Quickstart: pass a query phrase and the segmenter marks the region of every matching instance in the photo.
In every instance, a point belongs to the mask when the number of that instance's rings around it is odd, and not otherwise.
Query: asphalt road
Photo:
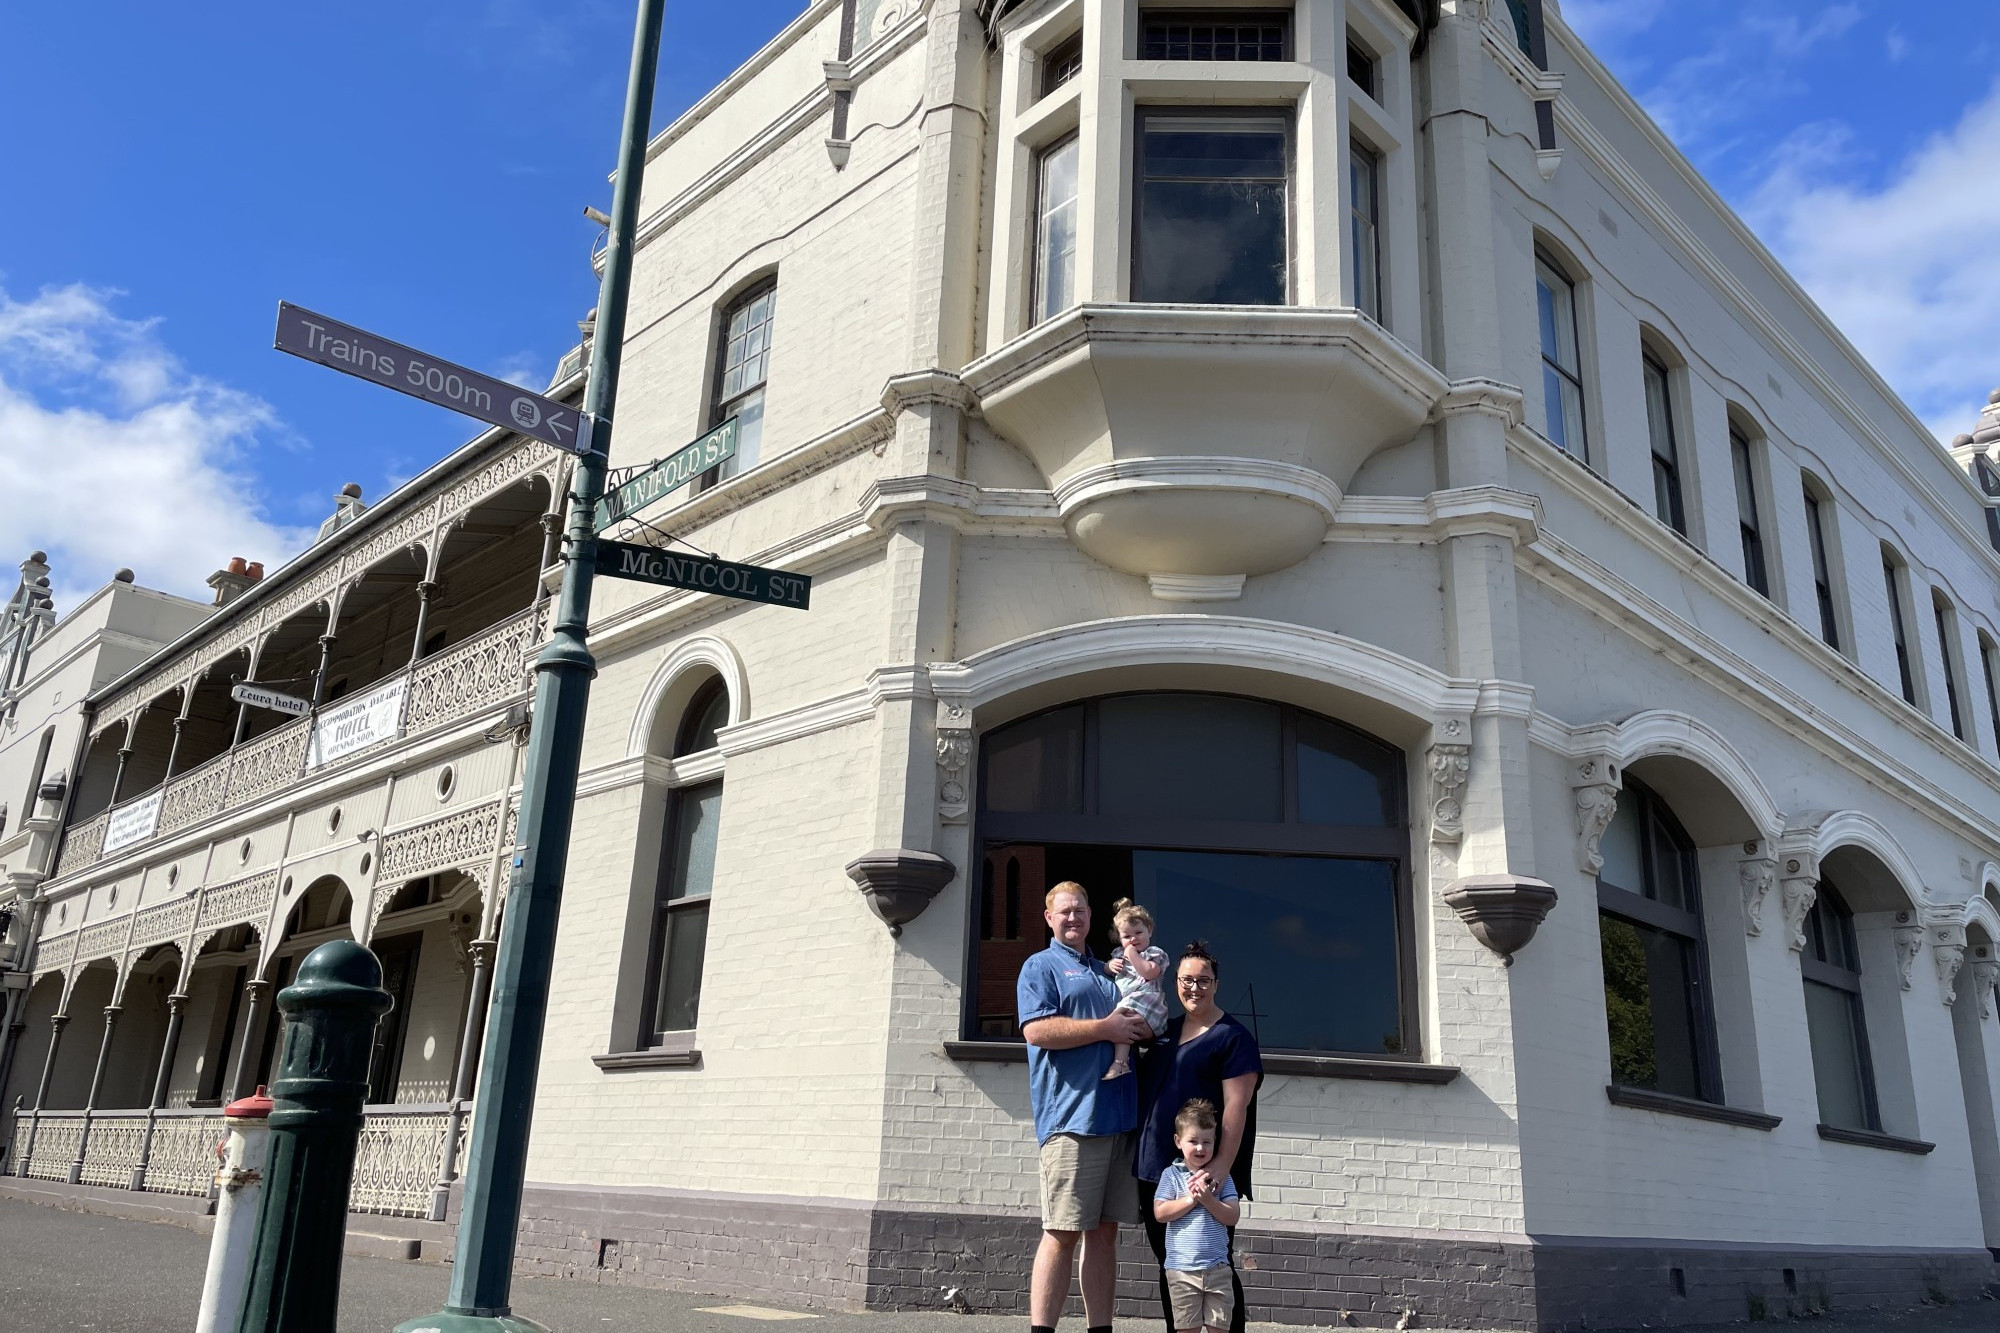
[[[97,1333],[189,1333],[197,1316],[208,1238],[179,1226],[105,1218],[0,1198],[0,1333],[87,1330]],[[584,1282],[523,1277],[514,1281],[515,1311],[560,1333],[585,1333],[608,1326],[623,1333],[775,1333],[780,1327],[813,1333],[1025,1333],[1024,1317],[964,1316],[946,1313],[829,1314],[791,1321],[768,1303]],[[405,1320],[441,1306],[450,1269],[442,1265],[349,1257],[344,1260],[339,1333],[386,1333]],[[1941,1308],[1842,1314],[1812,1320],[1813,1333],[2000,1333],[2000,1301],[1987,1300]],[[1154,1333],[1154,1321],[1120,1321],[1121,1329]],[[1301,1333],[1291,1326],[1252,1324],[1266,1333]],[[736,1305],[754,1313],[715,1314],[714,1307]],[[1079,1320],[1065,1322],[1066,1333],[1082,1333]],[[1735,1325],[1739,1333],[1768,1326]]]

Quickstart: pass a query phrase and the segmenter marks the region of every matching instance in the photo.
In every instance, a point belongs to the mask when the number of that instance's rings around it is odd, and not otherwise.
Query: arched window
[[[1801,961],[1809,1035],[1821,1124],[1837,1128],[1880,1132],[1881,1123],[1868,1047],[1861,991],[1861,964],[1852,915],[1842,896],[1828,879],[1822,878],[1805,926],[1808,944]]]
[[[655,902],[646,993],[650,997],[641,1044],[659,1045],[669,1033],[691,1033],[697,1024],[723,788],[722,776],[711,770],[708,776],[676,783],[670,794]],[[677,760],[715,751],[718,730],[729,721],[729,696],[719,677],[703,686],[690,701],[675,740],[673,757]]]
[[[1601,947],[1613,1084],[1720,1103],[1722,1091],[1707,982],[1697,861],[1692,841],[1662,800],[1629,775],[1602,843],[1603,865],[1598,877]]]
[[[979,932],[970,1036],[1015,1039],[1014,985],[1022,962],[1048,942],[1040,905],[1051,884],[1074,879],[1089,891],[1098,954],[1108,945],[1111,903],[1127,896],[1149,908],[1158,922],[1158,944],[1172,954],[1193,937],[1207,940],[1224,964],[1222,1004],[1273,1050],[1419,1058],[1406,864],[1410,837],[1401,753],[1344,725],[1288,705],[1216,694],[1153,693],[1111,696],[1059,707],[1011,724],[986,736],[981,747],[979,836],[992,887],[994,930]]]

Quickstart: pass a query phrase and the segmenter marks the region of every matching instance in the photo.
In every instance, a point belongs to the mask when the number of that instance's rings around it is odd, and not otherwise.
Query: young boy
[[[1176,1114],[1174,1142],[1182,1157],[1164,1170],[1154,1197],[1155,1218],[1166,1225],[1166,1277],[1170,1293],[1174,1327],[1180,1333],[1226,1333],[1234,1313],[1233,1281],[1227,1230],[1240,1220],[1239,1194],[1228,1176],[1216,1182],[1207,1170],[1215,1151],[1219,1118],[1213,1102],[1192,1098]]]

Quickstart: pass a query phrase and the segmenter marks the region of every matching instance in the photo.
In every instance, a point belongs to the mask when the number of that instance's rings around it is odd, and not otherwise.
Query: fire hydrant
[[[220,1164],[215,1180],[218,1192],[214,1226],[196,1333],[232,1333],[247,1285],[269,1149],[268,1119],[275,1105],[261,1084],[253,1095],[224,1107],[226,1136],[216,1149]]]

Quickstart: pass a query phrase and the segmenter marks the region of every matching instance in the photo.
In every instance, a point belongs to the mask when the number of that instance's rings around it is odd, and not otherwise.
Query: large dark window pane
[[[1600,913],[1605,998],[1609,1025],[1613,1082],[1693,1098],[1701,1096],[1690,983],[1692,976],[1689,941],[1608,913]]]
[[[707,896],[712,888],[723,783],[716,782],[678,792],[675,819],[675,839],[673,875],[665,895],[669,900]]]
[[[1056,710],[1027,720],[996,736],[986,747],[986,769],[981,798],[984,809],[1014,813],[1038,812],[1075,813],[1082,811],[1082,760],[1083,708],[1075,707]]]
[[[1104,957],[1110,947],[1112,902],[1127,896],[1146,905],[1158,922],[1156,942],[1174,956],[1193,938],[1205,939],[1223,966],[1220,1005],[1250,1027],[1266,1047],[1375,1055],[1403,1053],[1397,866],[1392,861],[1180,851],[1095,846],[1014,844],[988,849],[989,864],[1021,867],[1023,897],[1038,906],[1048,885],[1070,879],[1085,886],[1094,911],[1092,951]],[[1013,1037],[1014,982],[1023,961],[1048,941],[1038,910],[1025,939],[980,941],[979,1032],[988,1037]]]
[[[1393,784],[1398,772],[1392,756],[1382,752],[1380,748],[1329,722],[1300,713],[1297,723],[1298,819],[1305,824],[1389,826],[1399,821],[1401,803]]]
[[[1263,1045],[1277,1048],[1395,1055],[1405,1049],[1400,1014],[1395,866],[1387,862],[1242,854],[1135,851],[1132,859],[1136,900],[1146,903],[1170,941],[1205,938],[1222,965],[1220,1005],[1251,1027]]]
[[[1153,818],[1275,822],[1282,819],[1282,741],[1279,709],[1274,705],[1226,696],[1161,694],[1120,696],[1099,703],[1098,812],[1103,815]]]
[[[1860,1036],[1859,996],[1853,992],[1807,980],[1804,985],[1810,1044],[1821,1123],[1859,1130],[1873,1129]]]
[[[1152,113],[1143,117],[1136,301],[1207,304],[1283,304],[1287,299],[1288,214],[1286,121],[1273,117],[1193,116]]]
[[[696,1029],[710,906],[706,901],[670,912],[666,917],[661,986],[655,1026],[658,1032],[690,1031]]]

